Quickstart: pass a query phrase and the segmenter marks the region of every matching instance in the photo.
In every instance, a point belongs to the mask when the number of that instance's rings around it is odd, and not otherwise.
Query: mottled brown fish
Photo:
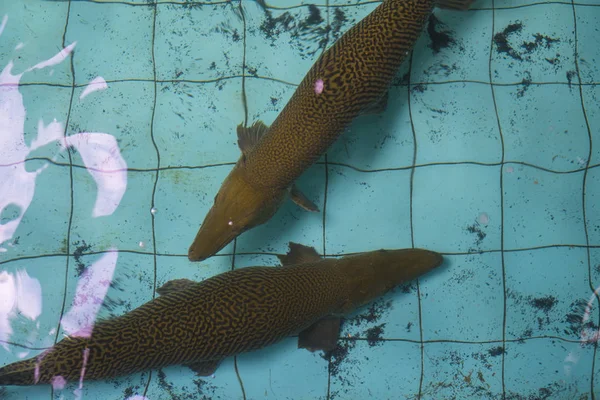
[[[342,36],[333,46],[323,53],[308,72],[287,104],[269,128],[259,120],[249,128],[237,126],[238,142],[242,155],[223,183],[188,252],[190,261],[201,261],[215,254],[243,232],[264,223],[272,217],[288,194],[300,206],[311,211],[319,210],[294,184],[295,180],[323,154],[358,115],[384,110],[387,100],[387,90],[399,67],[420,35],[427,19],[436,5],[444,8],[467,9],[473,0],[386,0],[366,17]]]
[[[312,351],[333,349],[339,336],[340,316],[375,299],[400,284],[414,279],[439,266],[443,260],[441,254],[421,249],[381,250],[335,259],[321,259],[313,248],[291,243],[288,254],[279,256],[283,267],[247,267],[224,273],[199,282],[183,279],[166,282],[158,291],[159,297],[122,316],[100,321],[94,327],[90,338],[67,337],[39,356],[10,364],[0,369],[0,385],[30,385],[85,380],[106,379],[173,365],[186,365],[201,375],[211,375],[224,358],[270,345],[293,334],[299,334],[298,346]]]

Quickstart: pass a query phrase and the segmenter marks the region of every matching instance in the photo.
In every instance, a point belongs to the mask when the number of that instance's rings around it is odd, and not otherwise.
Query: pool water
[[[288,200],[268,223],[244,234],[216,255],[200,263],[188,262],[187,250],[224,178],[238,159],[236,125],[261,120],[270,125],[321,52],[377,6],[380,2],[344,0],[205,1],[2,1],[0,11],[0,366],[37,354],[91,320],[126,313],[157,296],[156,288],[174,278],[201,280],[233,268],[279,264],[275,254],[286,253],[290,241],[314,247],[323,255],[335,256],[384,248],[422,247],[444,253],[447,262],[441,268],[347,316],[336,348],[330,355],[298,349],[294,336],[268,348],[225,360],[213,376],[200,378],[187,367],[177,366],[99,382],[68,382],[66,386],[7,387],[0,391],[1,399],[338,399],[594,399],[600,396],[598,362],[600,265],[600,47],[597,43],[600,20],[599,0],[533,2],[529,0],[477,1],[468,13],[437,9],[391,88],[385,112],[360,117],[297,183],[321,211],[309,214]]]

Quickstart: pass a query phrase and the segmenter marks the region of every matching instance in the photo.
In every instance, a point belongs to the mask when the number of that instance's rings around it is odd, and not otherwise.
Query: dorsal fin
[[[257,120],[251,127],[246,128],[242,124],[238,125],[237,129],[238,141],[238,145],[243,155],[248,155],[266,132],[270,128],[261,121]]]
[[[289,244],[289,249],[290,249],[286,255],[277,255],[283,266],[313,262],[321,260],[321,257],[313,247],[305,246],[297,243],[291,242]]]

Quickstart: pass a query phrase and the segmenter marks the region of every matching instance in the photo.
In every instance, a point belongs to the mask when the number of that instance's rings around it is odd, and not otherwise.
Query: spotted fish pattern
[[[295,187],[295,180],[313,164],[359,115],[383,109],[387,99],[387,91],[399,67],[413,47],[435,5],[451,8],[467,9],[473,0],[385,0],[367,16],[343,35],[321,55],[308,72],[286,105],[269,128],[257,120],[250,128],[238,127],[238,139],[243,154],[222,184],[211,208],[206,215],[188,251],[189,261],[201,261],[215,254],[240,234],[266,222],[275,214],[288,194],[300,206],[311,211],[319,211],[317,207]]]
[[[218,362],[227,357],[267,346],[303,330],[326,316],[346,313],[386,292],[398,284],[415,278],[440,265],[443,257],[434,252],[417,249],[402,250],[383,250],[335,259],[316,260],[277,267],[249,267],[227,272],[200,282],[177,280],[168,282],[158,290],[161,295],[127,314],[98,322],[93,328],[91,337],[67,337],[38,356],[0,368],[0,385],[27,385],[51,383],[56,379],[71,381],[105,379],[178,364],[193,366],[203,362]]]
[[[425,0],[387,0],[344,34],[319,58],[308,72],[291,98],[254,150],[246,158],[245,167],[248,172],[247,176],[258,186],[286,188],[321,156],[357,116],[382,99],[402,63],[420,35],[427,20],[436,2]],[[315,87],[322,85],[321,94]]]

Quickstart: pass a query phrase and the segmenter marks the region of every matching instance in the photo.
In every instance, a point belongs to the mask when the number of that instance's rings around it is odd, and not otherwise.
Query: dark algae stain
[[[571,70],[566,72],[566,76],[570,90],[572,87],[572,82],[576,75],[576,71]]]
[[[382,316],[392,305],[392,301],[384,301],[380,300],[371,304],[368,309],[367,312],[345,320],[354,326],[362,325],[360,324],[364,323],[370,323],[377,322]]]
[[[342,23],[346,20],[343,14],[334,14],[334,20],[331,26],[326,26],[324,18],[322,17],[320,8],[312,4],[306,6],[307,13],[303,15],[293,14],[288,11],[282,13],[277,16],[265,5],[264,1],[260,0],[257,2],[262,8],[265,14],[265,18],[263,22],[260,26],[260,30],[265,37],[271,40],[271,45],[275,47],[275,40],[284,32],[288,33],[291,37],[290,44],[294,44],[300,51],[300,55],[304,58],[313,56],[321,49],[325,48],[327,44],[327,33],[333,28],[334,33],[340,31]]]
[[[383,343],[382,339],[383,339],[382,335],[384,331],[383,328],[384,328],[386,324],[384,323],[373,327],[369,329],[365,332],[368,344],[372,347],[380,345]]]
[[[488,354],[493,357],[497,357],[505,353],[506,352],[504,347],[500,346],[498,346],[488,350]]]
[[[545,296],[547,297],[535,298],[531,300],[530,299],[530,304],[534,307],[542,311],[546,314],[548,314],[551,309],[557,304],[558,300],[553,296]]]
[[[523,26],[522,23],[517,21],[516,23],[510,24],[501,32],[495,34],[493,40],[496,45],[498,53],[504,53],[516,60],[522,60],[521,56],[513,49],[508,40],[511,35],[522,30]]]
[[[342,341],[338,341],[337,346],[333,350],[322,355],[322,358],[329,361],[329,371],[332,376],[338,376],[340,369],[340,365],[344,362],[348,355],[350,350],[354,348],[357,342],[353,339],[349,338]]]
[[[475,244],[477,246],[481,245],[482,241],[484,240],[487,235],[482,229],[479,223],[480,222],[475,222],[474,224],[467,227],[466,230],[470,233],[476,235]],[[473,251],[476,249],[471,249],[468,251]]]
[[[550,49],[556,43],[560,42],[560,39],[547,36],[540,33],[534,33],[532,41],[522,41],[519,45],[516,40],[512,40],[513,37],[521,34],[524,26],[522,22],[517,21],[506,26],[503,31],[499,32],[494,35],[493,40],[496,46],[496,49],[499,54],[505,54],[515,60],[522,61],[526,60],[526,56],[541,48]],[[557,54],[553,57],[546,57],[545,60],[552,65],[556,65],[560,63],[560,54]]]
[[[159,386],[166,391],[172,400],[204,400],[221,398],[220,396],[216,396],[215,391],[216,387],[205,380],[201,378],[197,378],[192,381],[195,386],[195,390],[191,387],[185,386],[179,387],[177,391],[173,384],[167,381],[166,375],[162,369],[160,369],[157,374],[158,378]]]
[[[434,53],[438,53],[442,49],[447,48],[456,43],[455,39],[451,36],[452,32],[448,30],[444,30],[445,24],[442,22],[432,13],[429,18],[427,29],[427,32],[431,42],[429,46],[433,51]]]
[[[90,250],[92,246],[87,244],[83,239],[80,243],[79,241],[73,243],[74,246],[77,246],[73,254],[76,265],[78,276],[82,275],[86,269],[86,265],[80,260],[84,252],[86,252]]]

